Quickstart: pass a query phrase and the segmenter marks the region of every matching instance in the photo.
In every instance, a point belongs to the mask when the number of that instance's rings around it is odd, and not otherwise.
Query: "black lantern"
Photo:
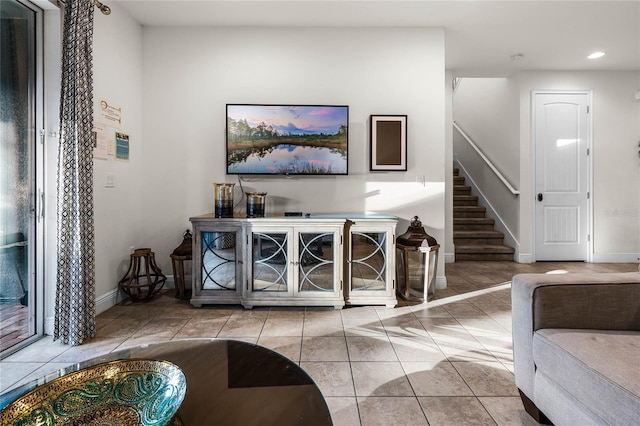
[[[435,238],[427,234],[418,216],[414,216],[407,231],[396,238],[396,278],[398,295],[407,300],[424,302],[435,299],[435,284],[438,258],[439,246]]]
[[[174,276],[175,296],[181,299],[185,299],[185,282],[184,261],[192,261],[192,233],[187,229],[184,234],[182,243],[174,250],[170,256],[172,260],[172,264]]]

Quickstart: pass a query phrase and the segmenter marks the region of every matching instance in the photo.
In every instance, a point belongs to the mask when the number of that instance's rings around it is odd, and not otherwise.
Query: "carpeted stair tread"
[[[478,197],[472,194],[471,186],[465,185],[465,176],[459,176],[459,170],[454,167],[453,188],[453,236],[455,247],[455,261],[495,261],[512,260],[515,252],[514,248],[502,244],[504,237],[503,233],[495,230],[495,220],[486,216],[486,208],[478,205]]]
[[[514,248],[508,246],[502,245],[455,245],[456,253],[466,254],[475,253],[489,253],[512,254],[515,252]]]
[[[483,262],[494,261],[513,261],[514,253],[471,253],[467,254],[463,253],[456,253],[455,258],[456,262],[461,261],[479,261]]]
[[[454,185],[453,188],[453,193],[454,197],[457,195],[470,195],[471,193],[471,189],[469,186],[461,185]]]
[[[476,206],[453,206],[453,218],[462,218],[464,217],[469,218],[480,218],[485,217],[486,211],[486,207]]]
[[[473,195],[455,195],[453,198],[453,205],[456,206],[476,206],[478,202],[478,197]]]
[[[480,211],[485,212],[486,210],[486,208],[482,206],[455,206],[453,207],[454,211]]]
[[[495,224],[495,220],[491,218],[483,217],[479,218],[453,218],[453,224],[456,225],[493,225]]]
[[[453,234],[454,239],[457,238],[469,238],[473,237],[482,238],[503,238],[505,234],[499,231],[491,230],[468,230],[466,231],[454,231]]]
[[[477,231],[494,230],[494,222],[470,222],[468,223],[457,223],[453,226],[456,231],[453,232],[460,231]],[[481,218],[467,218],[470,219],[483,219]]]

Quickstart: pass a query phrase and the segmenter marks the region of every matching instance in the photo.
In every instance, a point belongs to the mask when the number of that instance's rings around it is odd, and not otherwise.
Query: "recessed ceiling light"
[[[602,57],[605,56],[606,53],[602,51],[598,51],[593,53],[588,56],[588,59],[597,59]]]

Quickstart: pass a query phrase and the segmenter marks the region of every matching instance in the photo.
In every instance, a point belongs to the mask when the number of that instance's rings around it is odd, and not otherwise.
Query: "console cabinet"
[[[393,307],[397,304],[395,278],[395,231],[397,219],[382,218],[354,219],[349,222],[347,270],[348,276],[347,280],[349,284],[345,292],[345,300],[348,305],[374,305],[383,304],[389,307]]]
[[[341,252],[342,253],[344,221],[330,221],[326,222],[284,226],[280,224],[254,223],[248,228],[249,255],[247,275],[248,281],[243,304],[247,308],[256,305],[332,305],[337,308],[344,306]]]
[[[192,306],[199,307],[205,304],[241,304],[246,308],[257,306],[332,306],[338,309],[346,304],[383,304],[389,307],[395,306],[395,227],[397,217],[382,215],[326,215],[309,217],[217,218],[209,214],[191,218],[194,238],[193,257]]]
[[[243,296],[244,258],[243,242],[245,238],[245,227],[240,223],[230,221],[226,222],[214,221],[199,221],[193,225],[192,286],[192,293],[191,304],[197,308],[204,304],[241,304]]]

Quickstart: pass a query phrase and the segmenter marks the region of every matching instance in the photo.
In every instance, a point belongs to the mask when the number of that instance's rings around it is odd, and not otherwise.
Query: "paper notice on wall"
[[[108,126],[120,129],[121,128],[122,112],[121,107],[116,105],[110,104],[106,100],[101,100],[100,105],[100,121]]]
[[[92,131],[93,141],[93,157],[99,159],[108,159],[108,144],[107,127],[104,123],[94,122]]]
[[[129,135],[120,132],[116,132],[116,139],[115,148],[116,152],[115,157],[116,160],[125,161],[129,161]]]

